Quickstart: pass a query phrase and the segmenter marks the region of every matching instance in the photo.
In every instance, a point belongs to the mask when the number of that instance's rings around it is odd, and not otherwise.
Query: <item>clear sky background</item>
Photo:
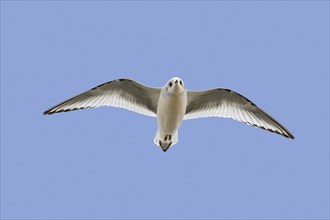
[[[34,1],[1,1],[1,218],[42,218],[209,218],[222,219],[226,218],[329,219],[329,1],[233,1],[192,1],[135,2],[131,1],[54,1],[50,2]],[[64,100],[104,82],[120,78],[130,78],[151,86],[162,87],[172,76],[180,76],[190,90],[200,90],[218,87],[227,87],[246,96],[286,126],[296,136],[293,140],[228,119],[212,118],[184,121],[179,131],[179,143],[165,153],[152,142],[158,125],[155,119],[117,108],[102,108],[43,116],[43,111]]]

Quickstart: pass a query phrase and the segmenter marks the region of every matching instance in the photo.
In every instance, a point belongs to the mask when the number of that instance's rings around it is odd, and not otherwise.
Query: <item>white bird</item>
[[[231,90],[224,88],[219,88],[202,91],[194,91],[186,90],[184,82],[179,77],[174,77],[168,81],[163,88],[157,88],[149,87],[135,81],[128,79],[121,79],[110,81],[95,87],[85,92],[67,100],[45,111],[44,114],[49,115],[55,113],[64,112],[81,109],[92,108],[103,106],[109,106],[122,108],[153,117],[157,117],[158,127],[154,140],[155,144],[161,147],[164,152],[178,142],[178,130],[183,120],[206,117],[220,117],[231,118],[281,135],[288,138],[294,139],[294,136],[282,125],[268,114],[262,110],[247,98]]]

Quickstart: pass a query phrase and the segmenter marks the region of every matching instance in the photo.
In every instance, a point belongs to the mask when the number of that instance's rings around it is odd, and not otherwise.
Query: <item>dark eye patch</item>
[[[169,86],[172,87],[172,82],[171,83],[170,81]]]
[[[182,85],[182,81],[181,80],[179,81],[180,85]]]

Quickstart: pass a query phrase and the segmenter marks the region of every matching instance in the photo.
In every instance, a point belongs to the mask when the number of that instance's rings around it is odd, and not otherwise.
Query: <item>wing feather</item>
[[[109,106],[122,108],[146,115],[156,117],[157,108],[157,104],[160,92],[159,88],[148,87],[137,82],[129,79],[119,79],[104,83],[74,97],[62,102],[55,106],[45,111],[44,114],[50,115],[55,113],[64,112],[82,109],[93,108],[103,106]]]
[[[187,91],[188,101],[186,112],[184,119],[191,119],[205,117],[222,117],[231,118],[245,123],[254,126],[273,132],[277,133],[288,138],[294,139],[294,137],[290,131],[264,111],[257,106],[247,98],[231,90],[223,88],[218,88],[220,89],[215,89],[203,91]]]

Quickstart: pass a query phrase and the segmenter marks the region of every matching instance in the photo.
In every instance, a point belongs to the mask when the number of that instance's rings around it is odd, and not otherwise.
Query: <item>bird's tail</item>
[[[178,131],[172,134],[165,134],[161,132],[160,133],[158,129],[154,139],[154,143],[162,148],[162,149],[165,153],[169,148],[177,143],[178,143]]]

